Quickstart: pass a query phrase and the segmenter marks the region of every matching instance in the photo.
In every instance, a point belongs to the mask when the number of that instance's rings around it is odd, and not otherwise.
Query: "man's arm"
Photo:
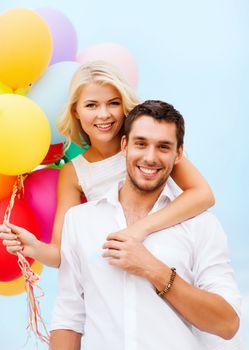
[[[239,326],[239,318],[233,307],[221,296],[217,292],[225,281],[223,275],[227,275],[226,262],[220,261],[220,270],[216,271],[217,275],[212,271],[214,275],[216,286],[217,293],[205,290],[207,286],[207,282],[205,282],[205,277],[208,273],[217,263],[221,255],[219,251],[213,255],[218,256],[218,260],[210,257],[210,261],[205,262],[206,266],[202,268],[204,272],[199,280],[203,279],[203,284],[198,287],[193,286],[177,275],[170,291],[165,295],[165,299],[188,321],[200,330],[215,334],[225,339],[229,339],[233,337],[237,331]],[[110,258],[109,263],[133,274],[144,277],[152,283],[157,290],[162,291],[169,281],[172,272],[169,266],[163,263],[151,254],[143,244],[132,238],[129,238],[121,234],[109,235],[108,240],[103,247],[107,249],[102,256]],[[218,233],[214,243],[210,236],[210,244],[217,244]],[[204,250],[202,255],[206,256]],[[223,258],[226,260],[226,253]]]
[[[58,290],[53,312],[51,326],[50,349],[53,350],[79,350],[80,348],[81,337],[83,333],[85,320],[85,307],[83,289],[81,282],[80,265],[80,260],[77,253],[77,248],[78,244],[77,237],[74,231],[74,224],[72,211],[69,211],[66,215],[63,230],[61,250],[61,263],[58,274]]]
[[[224,298],[217,294],[202,290],[191,285],[177,275],[176,276],[171,289],[163,296],[183,317],[183,318],[202,331],[208,332],[219,336],[227,340],[232,338],[236,333],[239,327],[239,317],[233,308]],[[172,272],[171,269],[160,261],[154,258],[148,269],[144,270],[144,277],[148,279],[153,284],[157,290],[162,291],[168,283]]]
[[[52,350],[80,350],[81,340],[81,334],[70,330],[55,330],[51,332],[49,349]]]

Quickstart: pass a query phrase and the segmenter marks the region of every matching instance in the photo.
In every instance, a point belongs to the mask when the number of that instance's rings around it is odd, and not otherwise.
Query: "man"
[[[124,183],[114,187],[100,200],[70,209],[66,216],[64,227],[62,247],[62,260],[59,276],[59,290],[53,317],[50,350],[79,350],[82,336],[83,350],[155,350],[185,350],[216,349],[208,340],[200,340],[200,331],[211,333],[224,339],[231,339],[239,328],[239,311],[240,299],[229,262],[225,237],[219,224],[212,214],[206,213],[173,227],[152,234],[142,243],[119,233],[112,234],[106,239],[107,233],[117,231],[158,210],[169,203],[171,197],[170,186],[165,185],[174,165],[181,159],[183,149],[184,121],[180,113],[175,110],[173,106],[160,101],[147,101],[136,107],[127,118],[125,125],[125,135],[122,139],[121,147],[126,159],[127,175]]]

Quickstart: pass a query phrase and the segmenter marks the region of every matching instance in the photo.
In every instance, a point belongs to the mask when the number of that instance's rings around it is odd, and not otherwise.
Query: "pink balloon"
[[[85,63],[94,60],[104,60],[109,62],[116,66],[123,74],[130,83],[133,88],[136,88],[138,81],[138,67],[137,63],[131,54],[128,49],[118,44],[112,43],[103,43],[88,48],[77,56],[76,60],[80,63]]]
[[[44,168],[33,172],[28,176],[24,182],[24,197],[25,201],[34,212],[41,230],[41,240],[47,243],[51,242],[51,237],[54,219],[57,203],[57,185],[59,170],[50,168]]]

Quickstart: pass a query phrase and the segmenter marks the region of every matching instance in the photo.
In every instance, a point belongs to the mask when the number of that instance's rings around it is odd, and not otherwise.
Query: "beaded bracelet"
[[[172,286],[176,275],[176,270],[173,266],[171,269],[172,272],[171,273],[170,279],[166,286],[165,287],[162,291],[156,290],[156,292],[160,297],[164,297],[165,294],[168,293]]]

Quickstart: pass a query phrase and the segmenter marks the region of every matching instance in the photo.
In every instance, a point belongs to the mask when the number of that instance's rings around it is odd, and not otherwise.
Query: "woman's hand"
[[[38,246],[39,242],[35,235],[31,233],[25,229],[21,227],[6,222],[2,225],[0,225],[0,237],[3,241],[3,245],[6,246],[6,250],[11,254],[15,254],[22,251],[23,254],[32,258],[35,258],[36,247]]]
[[[114,234],[121,234],[126,236],[129,238],[133,238],[138,241],[141,242],[143,242],[147,236],[147,234],[141,230],[141,229],[138,225],[134,224],[126,228],[116,232],[110,234],[111,236]],[[108,235],[107,240],[109,240],[109,236]]]

